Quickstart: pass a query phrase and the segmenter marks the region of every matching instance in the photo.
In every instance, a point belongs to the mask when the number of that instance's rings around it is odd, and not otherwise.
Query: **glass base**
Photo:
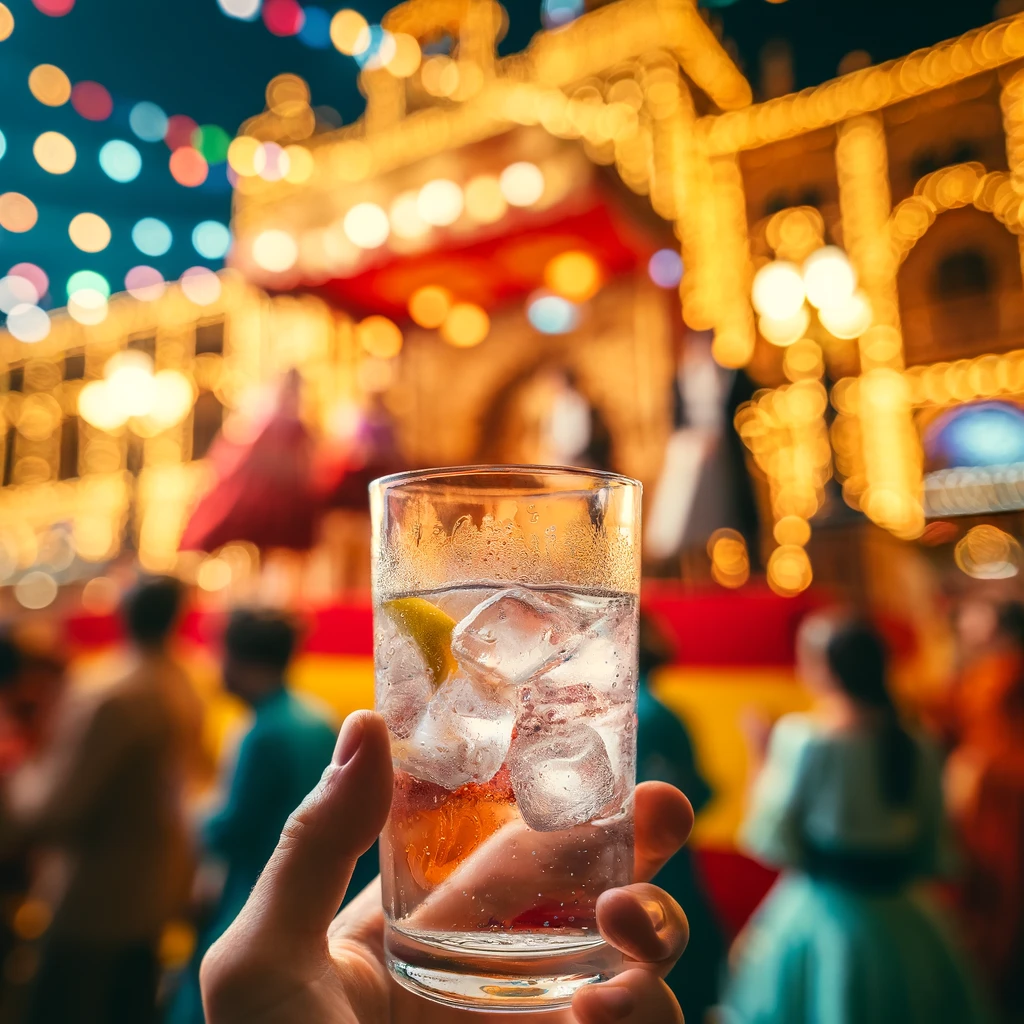
[[[533,1012],[568,1007],[574,993],[585,985],[608,980],[621,970],[622,955],[602,940],[578,935],[515,933],[410,932],[391,924],[386,931],[387,968],[400,985],[422,996],[448,1006],[492,1012]]]

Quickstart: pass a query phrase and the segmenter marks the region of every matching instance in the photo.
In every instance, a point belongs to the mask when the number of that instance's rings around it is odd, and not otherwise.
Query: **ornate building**
[[[410,465],[581,457],[658,484],[670,436],[689,424],[697,441],[691,467],[714,456],[716,441],[679,413],[678,369],[707,339],[723,375],[715,386],[726,408],[739,372],[761,388],[735,415],[758,485],[769,583],[785,594],[809,585],[811,526],[845,506],[903,539],[920,536],[927,515],[1015,506],[1017,456],[964,473],[927,439],[946,436],[945,409],[978,400],[1013,396],[1024,388],[1021,204],[1024,199],[1024,17],[1018,15],[880,67],[865,68],[813,89],[760,103],[690,0],[617,0],[533,41],[523,54],[496,56],[505,14],[495,0],[408,0],[383,19],[394,51],[361,74],[367,112],[355,125],[320,132],[303,81],[287,74],[269,84],[266,111],[244,124],[229,156],[236,175],[233,264],[219,285],[188,280],[157,299],[116,296],[99,324],[59,315],[44,341],[0,340],[7,436],[0,513],[5,529],[0,575],[10,579],[34,565],[48,529],[65,522],[81,560],[109,559],[125,536],[150,567],[173,567],[179,532],[205,472],[200,459],[225,410],[293,364],[305,378],[308,419],[327,432],[376,395],[394,419],[401,454]],[[719,582],[743,582],[747,555],[731,535],[711,550]],[[155,379],[173,370],[189,385],[145,383],[151,406],[119,409],[129,370]],[[673,249],[682,257],[683,279],[666,263]]]

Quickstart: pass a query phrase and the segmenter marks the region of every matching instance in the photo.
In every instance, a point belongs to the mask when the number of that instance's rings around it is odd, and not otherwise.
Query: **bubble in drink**
[[[553,832],[584,824],[599,815],[615,796],[615,781],[605,744],[598,732],[586,723],[576,722],[547,732],[542,726],[521,730],[512,745],[509,758],[513,789],[519,810],[528,827],[539,832]]]
[[[452,637],[452,652],[461,666],[474,675],[500,685],[521,684],[570,657],[582,641],[579,617],[573,614],[572,603],[561,595],[516,588],[500,591],[479,605],[457,624]]]
[[[409,737],[392,743],[392,752],[396,766],[416,777],[452,791],[470,783],[485,783],[493,778],[504,762],[509,749],[516,717],[515,708],[492,688],[459,674],[441,685],[429,700],[425,711]]]

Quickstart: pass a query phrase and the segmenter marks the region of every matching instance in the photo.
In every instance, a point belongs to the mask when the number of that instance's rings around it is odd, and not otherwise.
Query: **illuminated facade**
[[[925,490],[921,432],[938,408],[1024,390],[1021,205],[1024,200],[1024,17],[1016,16],[883,66],[863,69],[816,88],[759,103],[690,0],[617,0],[533,41],[523,54],[496,56],[505,12],[492,0],[408,0],[382,22],[399,44],[385,66],[363,70],[366,115],[353,125],[318,134],[304,82],[281,75],[268,86],[266,111],[245,123],[228,156],[236,174],[234,271],[208,306],[172,290],[154,303],[118,296],[98,326],[57,317],[50,337],[32,345],[3,337],[0,358],[9,369],[4,414],[9,427],[0,514],[17,541],[8,557],[25,567],[39,529],[58,520],[73,522],[79,553],[108,558],[126,521],[146,565],[170,567],[179,529],[203,473],[193,440],[251,387],[296,364],[307,381],[310,417],[324,427],[340,407],[379,393],[393,416],[403,453],[411,463],[450,463],[516,456],[532,424],[493,412],[520,383],[524,395],[547,366],[566,368],[608,425],[617,469],[654,482],[671,427],[670,386],[686,331],[711,333],[713,355],[723,367],[745,369],[763,388],[737,416],[737,427],[765,483],[764,506],[772,523],[768,579],[781,593],[795,593],[810,584],[809,527],[835,478],[847,503],[900,538],[919,536],[938,477]],[[139,417],[109,430],[75,417],[82,381],[100,378],[116,349],[147,351],[154,371],[178,369],[188,380],[197,404],[172,425],[156,431]],[[572,296],[583,320],[549,332],[527,318],[530,302],[550,284],[543,272],[564,251],[601,251],[596,286]],[[681,303],[646,277],[646,258],[668,240],[682,255]]]

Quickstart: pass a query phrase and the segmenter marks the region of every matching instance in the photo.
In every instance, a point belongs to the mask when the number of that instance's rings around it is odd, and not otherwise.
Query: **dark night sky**
[[[41,220],[29,233],[17,235],[0,230],[0,273],[22,259],[37,263],[50,274],[53,304],[64,304],[66,278],[77,269],[92,269],[107,275],[114,291],[121,289],[125,272],[137,262],[152,263],[167,277],[176,277],[189,266],[202,263],[189,242],[193,225],[206,218],[228,221],[230,196],[222,172],[199,189],[184,189],[170,178],[165,144],[138,142],[127,127],[127,111],[140,99],[155,101],[169,114],[185,113],[201,123],[217,122],[233,134],[242,120],[263,108],[263,91],[268,80],[280,72],[298,72],[310,83],[314,104],[330,104],[351,121],[361,110],[354,62],[332,50],[312,50],[293,38],[275,38],[259,21],[248,23],[225,18],[214,0],[79,0],[64,18],[46,18],[27,0],[5,0],[15,17],[15,33],[0,45],[0,125],[8,147],[0,165],[0,191],[23,191],[38,205]],[[779,5],[760,0],[740,0],[715,12],[738,47],[745,69],[756,84],[758,56],[765,41],[783,36],[792,42],[797,87],[832,78],[841,57],[850,50],[865,49],[877,62],[957,34],[991,19],[991,0],[791,0]],[[84,121],[69,107],[47,108],[34,101],[26,85],[30,69],[41,62],[59,65],[74,81],[89,79],[103,83],[115,97],[115,112],[107,122]],[[143,154],[143,172],[134,182],[120,185],[103,176],[96,159],[101,144],[116,137],[131,140]],[[35,136],[46,129],[64,132],[76,145],[79,160],[71,172],[60,177],[43,173],[30,152]],[[75,250],[66,234],[70,218],[83,210],[98,213],[110,223],[114,240],[104,252],[90,255]],[[166,256],[148,259],[135,251],[130,240],[131,225],[144,216],[155,216],[170,224],[176,240]],[[539,0],[509,0],[510,30],[501,50],[520,50],[539,27]],[[369,20],[378,20],[388,5],[382,0],[360,0],[356,5]],[[332,11],[340,0],[319,0]]]

